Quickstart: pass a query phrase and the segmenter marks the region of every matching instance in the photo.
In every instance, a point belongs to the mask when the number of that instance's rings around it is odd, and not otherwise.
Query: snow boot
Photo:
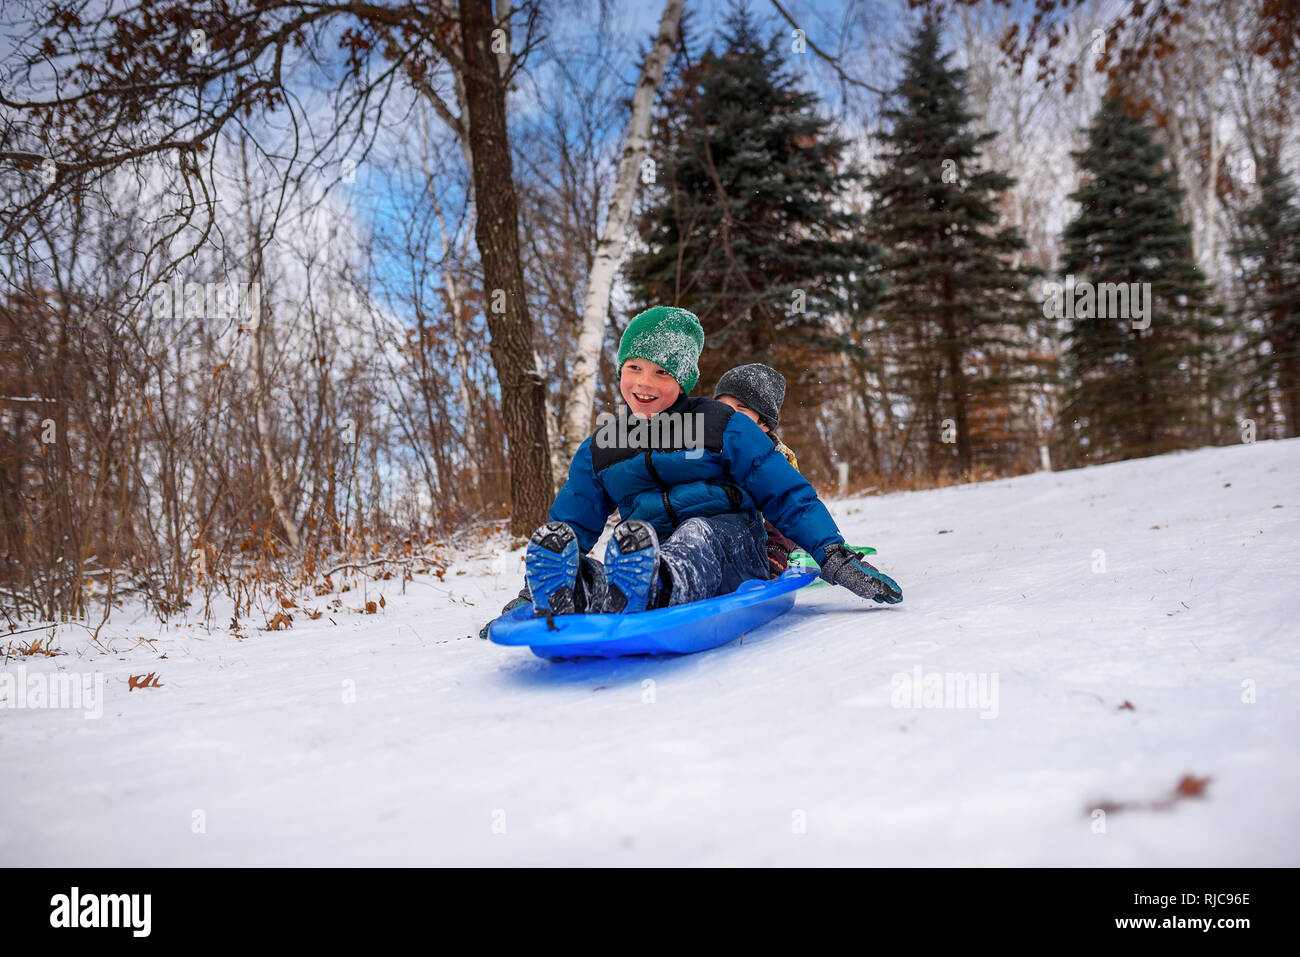
[[[660,585],[660,567],[657,536],[651,524],[638,520],[628,520],[615,527],[607,547],[604,568],[607,584],[601,612],[605,613],[636,613],[655,607]]]
[[[580,559],[576,535],[568,525],[562,522],[548,522],[534,532],[527,547],[525,557],[525,577],[536,617],[576,613],[575,593]]]

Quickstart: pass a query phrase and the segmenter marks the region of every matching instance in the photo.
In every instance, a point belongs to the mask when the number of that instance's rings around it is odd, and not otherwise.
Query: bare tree
[[[505,97],[512,76],[536,41],[537,1],[514,6],[503,0],[495,14],[490,0],[464,0],[458,10],[446,4],[384,3],[303,6],[289,1],[259,3],[253,8],[199,8],[179,0],[146,0],[124,11],[105,11],[96,18],[56,17],[23,38],[25,95],[0,94],[0,103],[18,118],[0,128],[0,160],[27,171],[23,189],[6,198],[0,217],[0,243],[24,245],[30,227],[52,203],[67,201],[101,184],[110,173],[154,154],[180,152],[173,177],[178,195],[175,236],[197,218],[196,246],[207,240],[216,204],[210,178],[216,136],[229,126],[285,113],[294,127],[284,185],[351,148],[365,150],[378,125],[387,93],[402,82],[440,102],[434,83],[449,72],[464,89],[463,116],[444,110],[468,143],[479,202],[477,236],[487,290],[501,292],[488,321],[511,455],[511,519],[516,532],[525,533],[545,518],[552,492],[544,413],[545,393],[537,370],[519,252],[517,213],[506,126]],[[298,97],[304,74],[321,62],[342,67],[329,130],[308,142]],[[511,47],[511,16],[517,10],[526,35],[517,50]]]

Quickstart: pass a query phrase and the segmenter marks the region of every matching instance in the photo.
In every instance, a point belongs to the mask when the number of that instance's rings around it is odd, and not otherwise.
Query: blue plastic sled
[[[681,654],[697,652],[725,644],[788,611],[795,604],[795,591],[817,580],[816,575],[789,569],[777,579],[768,581],[748,580],[734,592],[700,602],[631,614],[586,614],[553,616],[554,630],[548,629],[547,619],[532,617],[532,606],[526,605],[496,619],[489,629],[489,638],[498,645],[527,646],[540,658],[555,659],[589,656],[606,657],[645,654]]]

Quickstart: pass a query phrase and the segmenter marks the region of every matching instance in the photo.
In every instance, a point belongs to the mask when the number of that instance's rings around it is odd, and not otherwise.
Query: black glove
[[[835,544],[825,549],[825,557],[821,564],[820,577],[829,582],[844,587],[862,597],[882,603],[897,603],[902,601],[902,591],[893,579],[881,572],[843,544]]]
[[[501,613],[503,616],[522,605],[531,605],[531,599],[527,593],[527,585],[521,593],[504,606]],[[493,619],[483,626],[479,633],[479,638],[487,640],[491,624],[497,619]]]

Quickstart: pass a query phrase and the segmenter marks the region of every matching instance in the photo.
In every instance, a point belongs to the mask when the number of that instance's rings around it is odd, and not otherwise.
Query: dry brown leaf
[[[377,612],[377,604],[373,601],[367,601],[365,604],[365,614],[373,614]]]
[[[1191,797],[1201,798],[1205,796],[1205,789],[1212,779],[1210,777],[1200,778],[1188,774],[1183,776],[1175,788],[1165,797],[1157,800],[1141,801],[1094,801],[1089,803],[1085,809],[1085,813],[1090,813],[1094,810],[1101,810],[1107,813],[1132,810],[1166,811],[1175,806],[1180,800]]]
[[[52,657],[63,654],[61,651],[54,650],[51,646],[52,638],[36,639],[26,648],[19,647],[15,650],[15,654],[19,656],[24,656],[43,655],[48,657]]]
[[[128,676],[128,690],[131,691],[137,688],[153,688],[162,687],[158,679],[158,675],[152,672],[145,675],[134,675]]]
[[[292,627],[293,620],[292,617],[283,611],[279,611],[269,622],[269,628],[272,630],[279,630],[282,628]]]
[[[1197,778],[1191,775],[1185,775],[1180,781],[1176,789],[1176,793],[1183,796],[1192,796],[1199,797],[1204,796],[1206,785],[1210,782],[1211,778],[1207,777],[1203,778]]]

